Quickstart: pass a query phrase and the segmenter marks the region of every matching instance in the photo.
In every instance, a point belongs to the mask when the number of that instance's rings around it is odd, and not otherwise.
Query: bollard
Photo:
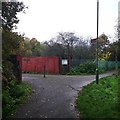
[[[46,65],[44,65],[44,79],[46,76]]]

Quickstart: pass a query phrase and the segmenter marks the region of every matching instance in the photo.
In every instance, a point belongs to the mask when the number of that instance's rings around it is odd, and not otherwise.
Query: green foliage
[[[96,66],[95,63],[91,62],[85,62],[87,63],[80,64],[79,67],[72,68],[68,74],[69,75],[75,75],[88,74],[95,74],[96,70]]]
[[[5,31],[5,28],[7,30],[11,30],[15,27],[15,23],[16,25],[19,21],[18,16],[17,18],[17,13],[23,11],[24,11],[25,7],[26,6],[22,3],[24,2],[2,2],[2,27]]]
[[[8,84],[8,82],[9,82],[14,79],[15,79],[15,75],[14,77],[12,69],[13,64],[9,61],[7,60],[3,60],[2,63],[2,86],[3,90]]]
[[[114,42],[110,44],[109,50],[111,54],[109,60],[114,61],[115,61],[116,57],[116,48],[118,48],[117,51],[117,58],[119,62],[120,60],[120,41],[116,42]]]
[[[3,57],[2,55],[3,59],[4,60],[5,60],[9,58],[9,56],[15,54],[13,55],[17,54],[20,54],[20,44],[23,40],[23,38],[20,34],[19,36],[17,32],[12,32],[7,30],[3,30],[2,33],[2,53]]]
[[[68,75],[81,75],[82,73],[80,71],[79,67],[75,67],[71,69],[69,73],[66,74]]]
[[[35,38],[30,39],[28,38],[24,38],[24,40],[21,46],[21,51],[20,49],[22,56],[27,56],[25,57],[32,56],[39,56],[43,55],[46,47],[47,46],[41,43]]]
[[[2,79],[3,89],[7,86],[8,82],[12,80],[13,78],[14,80],[14,77],[12,69],[13,64],[9,61],[11,55],[21,54],[20,53],[20,44],[22,40],[23,42],[23,37],[16,32],[12,32],[12,31],[15,27],[15,26],[19,21],[18,16],[17,18],[17,13],[23,11],[24,11],[25,6],[24,5],[22,2],[2,2],[2,14],[1,18],[2,22],[2,29],[1,27],[2,31]]]
[[[24,102],[25,102],[26,99],[32,92],[31,86],[24,82],[20,84],[17,84],[17,82],[13,80],[14,81],[9,82],[8,86],[4,91],[3,89],[2,98],[2,105],[3,111],[2,109],[3,115],[3,117],[7,117],[8,116],[16,109],[18,105]]]
[[[64,46],[51,40],[52,41],[47,42],[47,40],[44,44],[46,45],[46,48],[44,50],[42,55],[52,56],[56,56],[65,57],[65,50]]]
[[[112,77],[108,77],[100,79],[100,83],[98,85],[94,82],[84,87],[82,91],[80,93],[76,101],[78,110],[80,111],[81,118],[113,118],[119,118],[120,112],[118,112],[118,93],[119,95],[118,86],[118,80],[120,80],[120,76],[117,77],[117,78],[114,76],[110,76]]]
[[[87,62],[87,63],[82,64],[78,67],[80,67],[80,72],[83,73],[94,74],[96,69],[96,67],[95,63],[91,62]]]

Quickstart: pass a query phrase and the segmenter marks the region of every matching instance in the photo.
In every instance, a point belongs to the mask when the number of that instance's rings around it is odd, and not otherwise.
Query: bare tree
[[[66,54],[68,61],[68,72],[70,70],[71,66],[71,60],[73,56],[73,49],[74,45],[78,42],[79,38],[80,37],[75,36],[75,33],[71,32],[60,32],[57,37],[57,41],[55,42],[62,44],[64,46],[66,53]]]

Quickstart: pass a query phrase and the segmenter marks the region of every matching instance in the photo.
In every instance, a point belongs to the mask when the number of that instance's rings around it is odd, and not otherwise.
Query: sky
[[[20,0],[18,1],[23,1],[26,6],[28,6],[28,9],[26,9],[26,14],[20,13],[19,12],[18,17],[20,20],[19,25],[18,23],[17,28],[18,29],[14,30],[22,34],[25,33],[25,36],[31,39],[31,38],[35,38],[39,41],[41,42],[50,40],[52,38],[56,37],[56,35],[60,32],[75,32],[77,35],[85,37],[90,36],[95,39],[97,32],[96,34],[97,26],[97,0]],[[118,1],[120,0],[99,0],[99,34],[100,36],[103,32],[107,35],[114,36],[115,32],[114,28],[117,23],[118,13]]]

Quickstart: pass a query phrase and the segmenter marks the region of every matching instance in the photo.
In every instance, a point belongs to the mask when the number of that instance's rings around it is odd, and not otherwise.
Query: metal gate
[[[49,57],[23,57],[22,60],[22,71],[28,71],[40,73],[44,73],[44,66],[46,66],[46,73],[51,74],[59,74],[60,72],[60,58],[56,56],[51,56]]]

